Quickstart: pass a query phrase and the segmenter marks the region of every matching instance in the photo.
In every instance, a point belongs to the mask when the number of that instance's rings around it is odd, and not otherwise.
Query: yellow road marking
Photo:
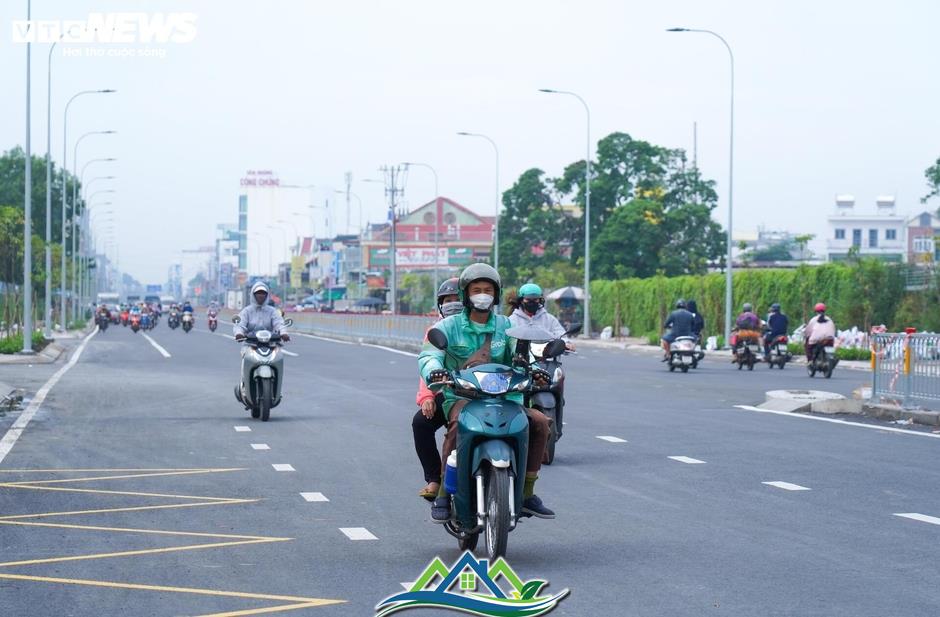
[[[306,602],[304,603],[274,606],[256,609],[251,609],[219,613],[206,614],[199,617],[238,617],[268,613],[283,612],[285,611],[323,606],[325,604],[319,603]],[[332,601],[331,603],[343,603],[346,601]]]
[[[231,546],[288,541],[292,538],[279,538],[277,539],[245,540],[229,542],[213,543],[154,549],[146,549],[130,551],[48,558],[0,563],[0,567],[6,567],[88,560],[151,554],[155,554]]]
[[[48,486],[37,484],[0,483],[0,488],[4,487],[20,489],[39,490],[70,492],[90,493],[133,496],[170,498],[196,499],[226,501],[231,501],[232,498],[181,495],[123,491],[112,491],[100,489],[85,489]]]
[[[176,471],[203,471],[207,468],[107,468],[81,469],[61,468],[59,469],[0,469],[0,473],[57,473],[80,472],[84,473],[91,472],[153,472]],[[238,472],[246,468],[239,468]]]
[[[0,579],[22,580],[92,586],[127,589],[167,592],[186,593],[202,595],[278,601],[300,602],[314,606],[320,606],[345,603],[344,600],[275,595],[244,592],[222,591],[209,589],[163,586],[129,583],[48,577],[0,573]]]
[[[215,505],[225,505],[256,502],[261,500],[255,499],[234,499],[229,501],[216,501],[196,503],[172,504],[162,505],[131,507],[75,511],[56,512],[18,515],[0,516],[0,520],[14,520],[28,518],[34,518],[75,515],[120,512],[138,511],[166,509]]]
[[[132,528],[127,528],[92,526],[68,524],[45,523],[18,521],[8,521],[0,520],[0,524],[24,526],[33,526],[59,528],[78,529],[97,531],[105,531],[182,536],[204,537],[234,539],[255,540],[287,540],[292,538],[238,535],[206,533]]]
[[[6,486],[14,486],[38,484],[48,484],[121,479],[125,479],[147,477],[155,477],[217,473],[244,470],[235,468],[225,468],[221,469],[205,469],[167,472],[149,473],[129,474],[113,476],[103,476],[79,478],[25,481],[5,483]]]

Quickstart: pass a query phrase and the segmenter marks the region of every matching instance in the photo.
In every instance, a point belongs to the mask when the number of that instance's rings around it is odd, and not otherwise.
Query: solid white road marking
[[[257,450],[270,450],[270,448],[267,444],[259,443],[254,443],[250,444],[252,449]]]
[[[627,443],[627,440],[622,439],[617,437],[611,436],[601,435],[603,436],[597,436],[597,438],[608,442],[615,443]]]
[[[172,355],[168,352],[153,339],[147,334],[142,332],[143,337],[145,337],[156,350],[165,358],[170,358]]]
[[[929,523],[935,525],[940,525],[940,518],[935,517],[917,513],[895,513],[894,516],[905,518],[922,522]]]
[[[685,456],[670,456],[666,458],[683,463],[688,464],[705,464],[705,461]]]
[[[237,432],[251,432],[251,428],[247,426],[235,426],[234,429]]]
[[[389,347],[381,345],[374,344],[362,343],[362,346],[374,348],[383,350],[402,355],[410,357],[417,358],[418,354],[401,350],[396,349]]]
[[[291,464],[272,464],[273,468],[277,471],[296,471]]]
[[[323,493],[319,492],[301,492],[300,494],[305,501],[310,502],[328,502],[329,500]]]
[[[0,441],[0,464],[3,461],[40,407],[48,394],[65,373],[77,363],[83,351],[90,340],[99,330],[96,325],[92,332],[84,339],[68,362],[51,376],[43,386],[38,390],[26,409],[19,416]]]
[[[292,352],[285,349],[281,348],[281,351],[288,356],[297,357],[300,355],[298,353]]]
[[[869,424],[848,421],[837,419],[820,417],[803,414],[770,410],[747,405],[734,405],[735,408],[744,410],[785,416],[851,426],[881,431],[893,432],[908,435],[935,438],[940,438],[940,434],[936,434]]]
[[[359,527],[354,528],[340,528],[340,531],[344,534],[351,540],[355,541],[366,540],[375,540],[379,539],[365,528]]]
[[[294,332],[293,334],[319,340],[331,342],[346,345],[356,345],[356,343],[330,338],[298,332]]]
[[[791,483],[780,481],[766,481],[761,483],[763,484],[771,486],[790,491],[807,491],[811,490],[810,488]]]

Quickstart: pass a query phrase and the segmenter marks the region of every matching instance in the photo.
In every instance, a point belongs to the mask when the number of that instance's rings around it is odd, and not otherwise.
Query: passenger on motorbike
[[[786,336],[789,331],[789,321],[787,316],[783,314],[779,303],[773,303],[770,307],[770,312],[767,319],[767,330],[764,335],[764,344],[765,360],[769,359],[771,345],[776,338],[782,336]]]
[[[413,437],[416,452],[423,469],[426,486],[419,492],[419,496],[432,501],[438,495],[442,475],[441,458],[437,448],[435,437],[436,431],[447,424],[446,417],[443,410],[444,394],[440,392],[436,394],[430,390],[424,380],[420,376],[416,400],[419,409],[415,414],[412,421]],[[437,309],[441,319],[463,312],[464,306],[460,299],[458,281],[457,277],[445,280],[440,286],[437,295]]]
[[[541,287],[533,283],[528,283],[520,287],[516,300],[511,303],[514,309],[509,318],[513,327],[530,325],[539,327],[551,333],[555,338],[564,339],[568,350],[573,352],[574,346],[567,340],[566,331],[557,318],[545,309],[545,300]]]
[[[679,337],[688,337],[693,336],[693,327],[694,317],[693,313],[687,310],[687,306],[685,300],[679,299],[676,303],[676,308],[667,318],[664,324],[666,330],[661,339],[664,352],[663,362],[669,361],[671,344]]]
[[[833,320],[826,316],[827,306],[823,303],[817,303],[814,308],[816,314],[806,325],[803,335],[805,343],[805,348],[808,361],[812,362],[816,349],[818,345],[833,341],[836,334],[836,327]]]
[[[434,326],[446,334],[449,345],[447,353],[426,342],[418,359],[420,374],[428,384],[448,380],[450,371],[474,365],[489,363],[512,365],[517,342],[505,332],[511,327],[510,319],[497,313],[493,308],[500,303],[501,278],[493,267],[483,263],[476,263],[467,267],[459,276],[459,287],[464,309],[458,314],[446,318]],[[529,437],[522,509],[523,514],[545,518],[554,518],[554,512],[546,507],[533,491],[542,462],[550,428],[548,417],[535,409],[526,409],[529,425]],[[446,389],[443,406],[448,422],[442,450],[442,469],[450,452],[456,448],[458,418],[461,410],[469,401],[456,395],[451,389]],[[449,499],[442,484],[432,506],[431,511],[433,522],[444,523],[450,518]],[[543,385],[549,383],[543,372],[537,371],[533,375],[533,380]],[[508,399],[523,404],[522,392],[507,395]]]
[[[192,313],[194,312],[193,307],[189,300],[188,299],[183,302],[183,303],[181,311],[184,312],[188,312]]]
[[[693,314],[692,333],[699,343],[701,343],[702,333],[704,331],[705,323],[703,316],[698,311],[696,300],[688,300],[687,303],[686,309]]]

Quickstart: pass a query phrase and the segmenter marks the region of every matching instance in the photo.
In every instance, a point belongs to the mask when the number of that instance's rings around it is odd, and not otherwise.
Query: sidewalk
[[[646,338],[622,337],[605,340],[595,339],[587,339],[579,337],[572,340],[576,347],[628,351],[651,354],[662,354],[661,347],[649,345]],[[871,371],[870,362],[860,361],[840,360],[838,364],[839,368],[864,371]],[[706,357],[714,357],[727,358],[730,363],[731,353],[729,349],[706,351]],[[794,356],[791,364],[806,365],[806,359],[801,356]]]
[[[52,342],[47,345],[40,351],[31,355],[9,354],[0,354],[0,365],[17,365],[50,364],[56,362],[66,350],[74,346],[75,342],[79,341],[92,329],[87,327],[81,330],[71,330],[64,333],[54,332]]]

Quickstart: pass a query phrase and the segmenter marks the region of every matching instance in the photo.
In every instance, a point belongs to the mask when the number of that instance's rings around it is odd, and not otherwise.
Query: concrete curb
[[[931,426],[935,427],[940,426],[940,412],[921,410],[906,410],[898,406],[893,405],[864,403],[862,407],[862,412],[864,415],[890,421],[906,421],[927,426]]]

